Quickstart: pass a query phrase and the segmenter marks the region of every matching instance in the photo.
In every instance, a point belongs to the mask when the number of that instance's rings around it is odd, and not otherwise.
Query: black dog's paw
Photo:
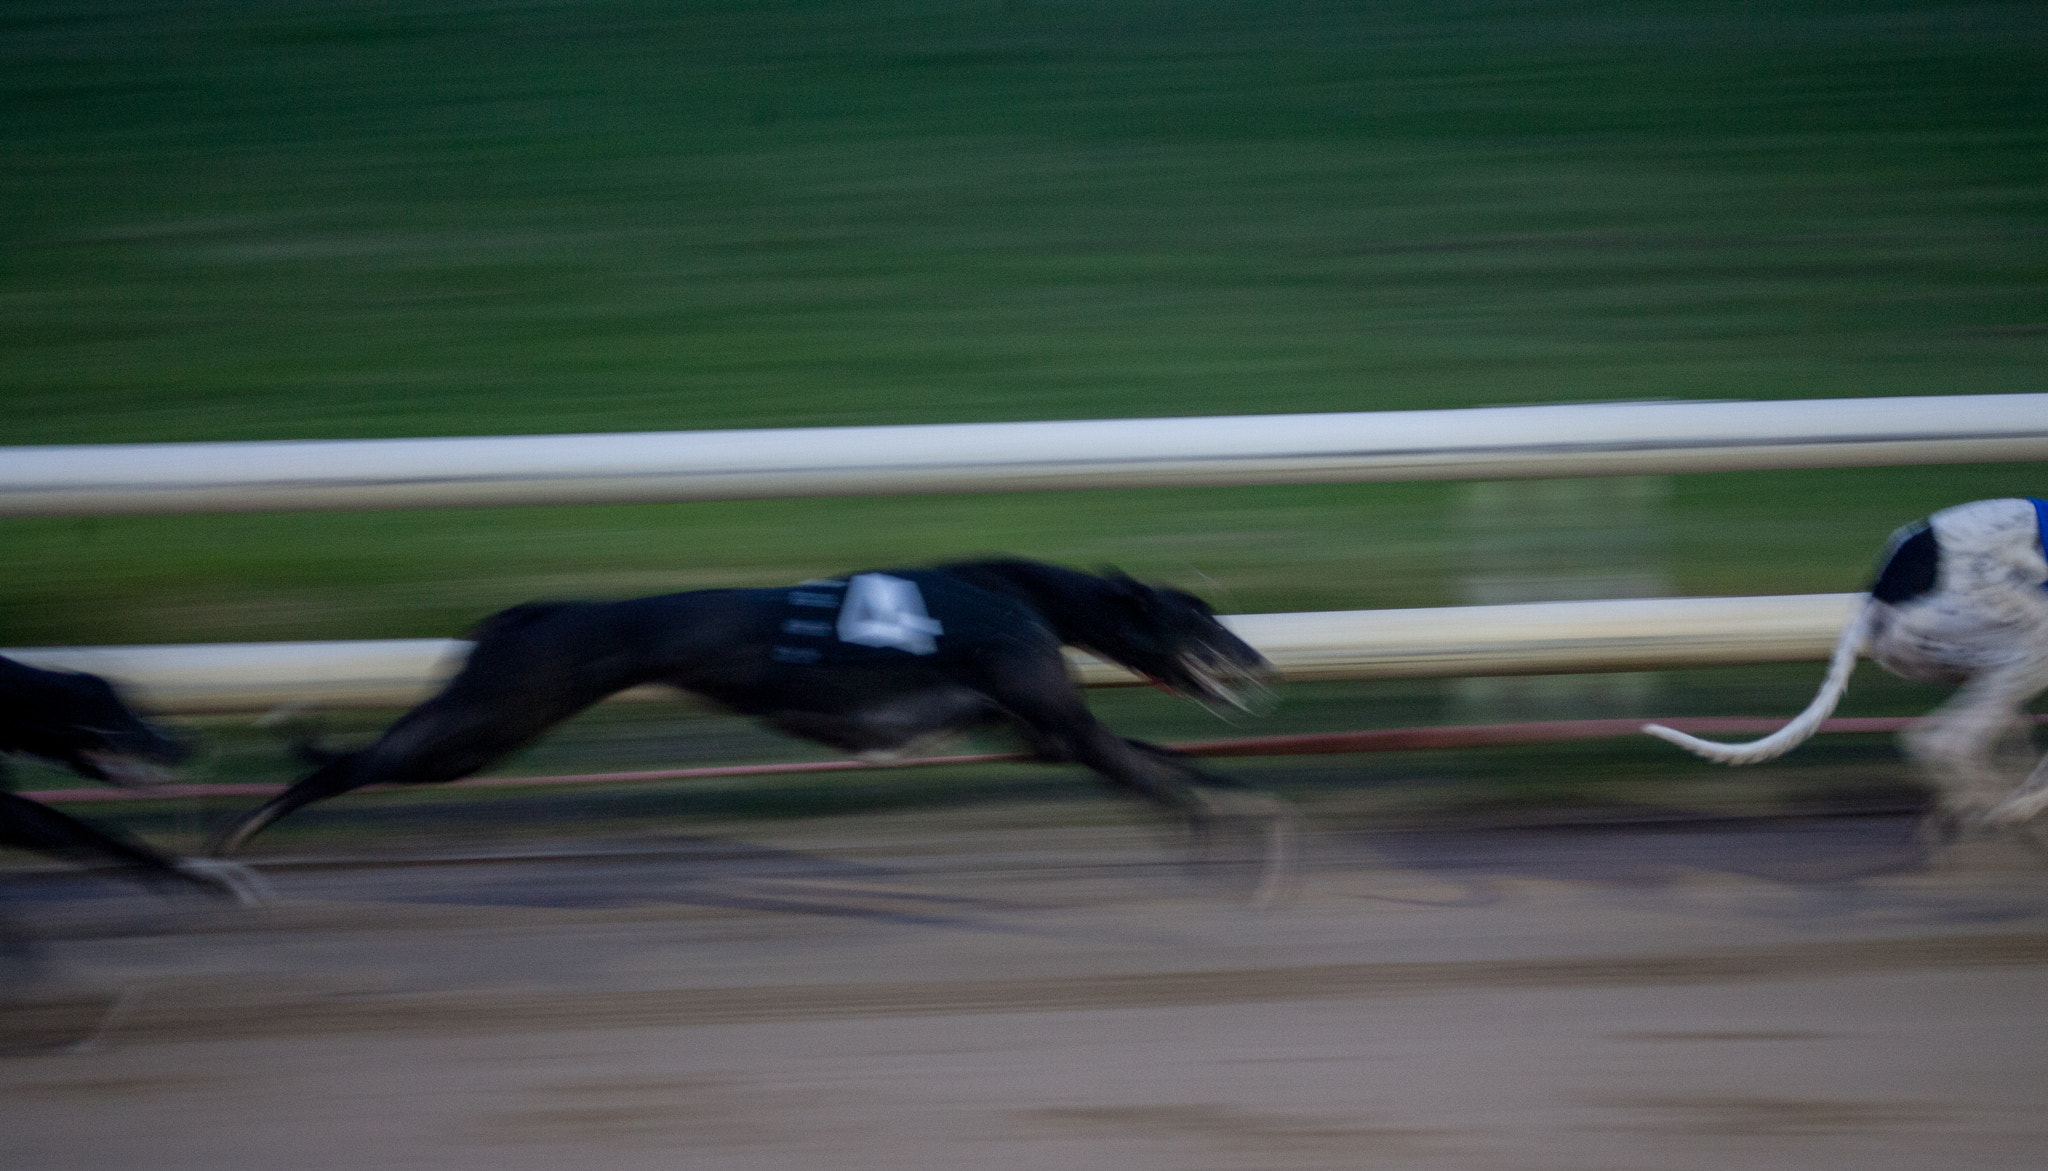
[[[242,906],[261,905],[275,900],[275,894],[269,884],[256,872],[243,864],[216,858],[180,858],[174,865],[178,874],[218,896],[230,899]]]

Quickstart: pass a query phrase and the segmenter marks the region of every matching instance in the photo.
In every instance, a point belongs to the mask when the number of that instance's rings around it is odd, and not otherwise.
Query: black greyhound
[[[0,751],[37,756],[92,779],[130,788],[156,783],[171,775],[162,767],[185,759],[186,746],[146,722],[128,706],[106,680],[91,674],[43,670],[0,656]],[[259,885],[239,867],[210,860],[177,858],[113,835],[15,793],[0,791],[0,843],[82,862],[111,862],[144,879],[177,883],[248,902],[259,897]]]
[[[1085,765],[1110,784],[1184,817],[1200,833],[1218,817],[1259,817],[1270,828],[1264,894],[1280,875],[1290,819],[1285,805],[1199,771],[1171,750],[1115,736],[1093,718],[1071,677],[1060,647],[1071,644],[1123,665],[1158,685],[1201,701],[1232,703],[1270,667],[1260,655],[1222,626],[1204,601],[1181,591],[1148,586],[1117,572],[1095,575],[1016,558],[857,574],[785,588],[704,590],[613,602],[545,602],[515,606],[480,623],[466,664],[441,692],[402,717],[366,750],[315,755],[320,767],[229,828],[215,853],[230,854],[271,823],[305,805],[371,784],[444,782],[469,775],[536,739],[549,728],[614,693],[649,682],[672,685],[794,735],[849,752],[887,755],[934,734],[1005,724],[1019,731],[1036,760]]]

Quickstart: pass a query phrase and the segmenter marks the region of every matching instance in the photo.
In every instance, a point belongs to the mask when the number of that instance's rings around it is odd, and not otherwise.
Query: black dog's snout
[[[194,755],[195,749],[191,742],[153,724],[138,721],[130,726],[117,729],[94,729],[91,734],[99,743],[86,751],[95,751],[168,765],[185,763]]]

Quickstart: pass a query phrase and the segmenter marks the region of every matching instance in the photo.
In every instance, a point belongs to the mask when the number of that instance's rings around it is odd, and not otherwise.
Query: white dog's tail
[[[1843,631],[1834,650],[1828,675],[1820,690],[1808,707],[1780,730],[1759,740],[1738,744],[1721,743],[1698,738],[1661,725],[1645,725],[1642,730],[1710,760],[1730,765],[1742,765],[1773,759],[1791,750],[1815,733],[1840,702],[1865,644],[1873,609],[1867,598],[1855,617]]]

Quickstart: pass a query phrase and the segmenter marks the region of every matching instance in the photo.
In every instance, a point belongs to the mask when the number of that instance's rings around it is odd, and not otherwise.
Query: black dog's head
[[[85,777],[131,787],[168,780],[168,771],[158,766],[178,763],[190,755],[187,746],[148,723],[126,704],[106,680],[90,674],[41,670],[0,658],[0,742],[0,749],[36,756],[64,766]]]
[[[1111,585],[1117,617],[1089,648],[1118,661],[1169,691],[1190,697],[1207,706],[1253,710],[1252,697],[1266,694],[1273,667],[1260,653],[1223,627],[1206,601],[1180,590],[1147,585],[1113,569],[1102,574]]]

